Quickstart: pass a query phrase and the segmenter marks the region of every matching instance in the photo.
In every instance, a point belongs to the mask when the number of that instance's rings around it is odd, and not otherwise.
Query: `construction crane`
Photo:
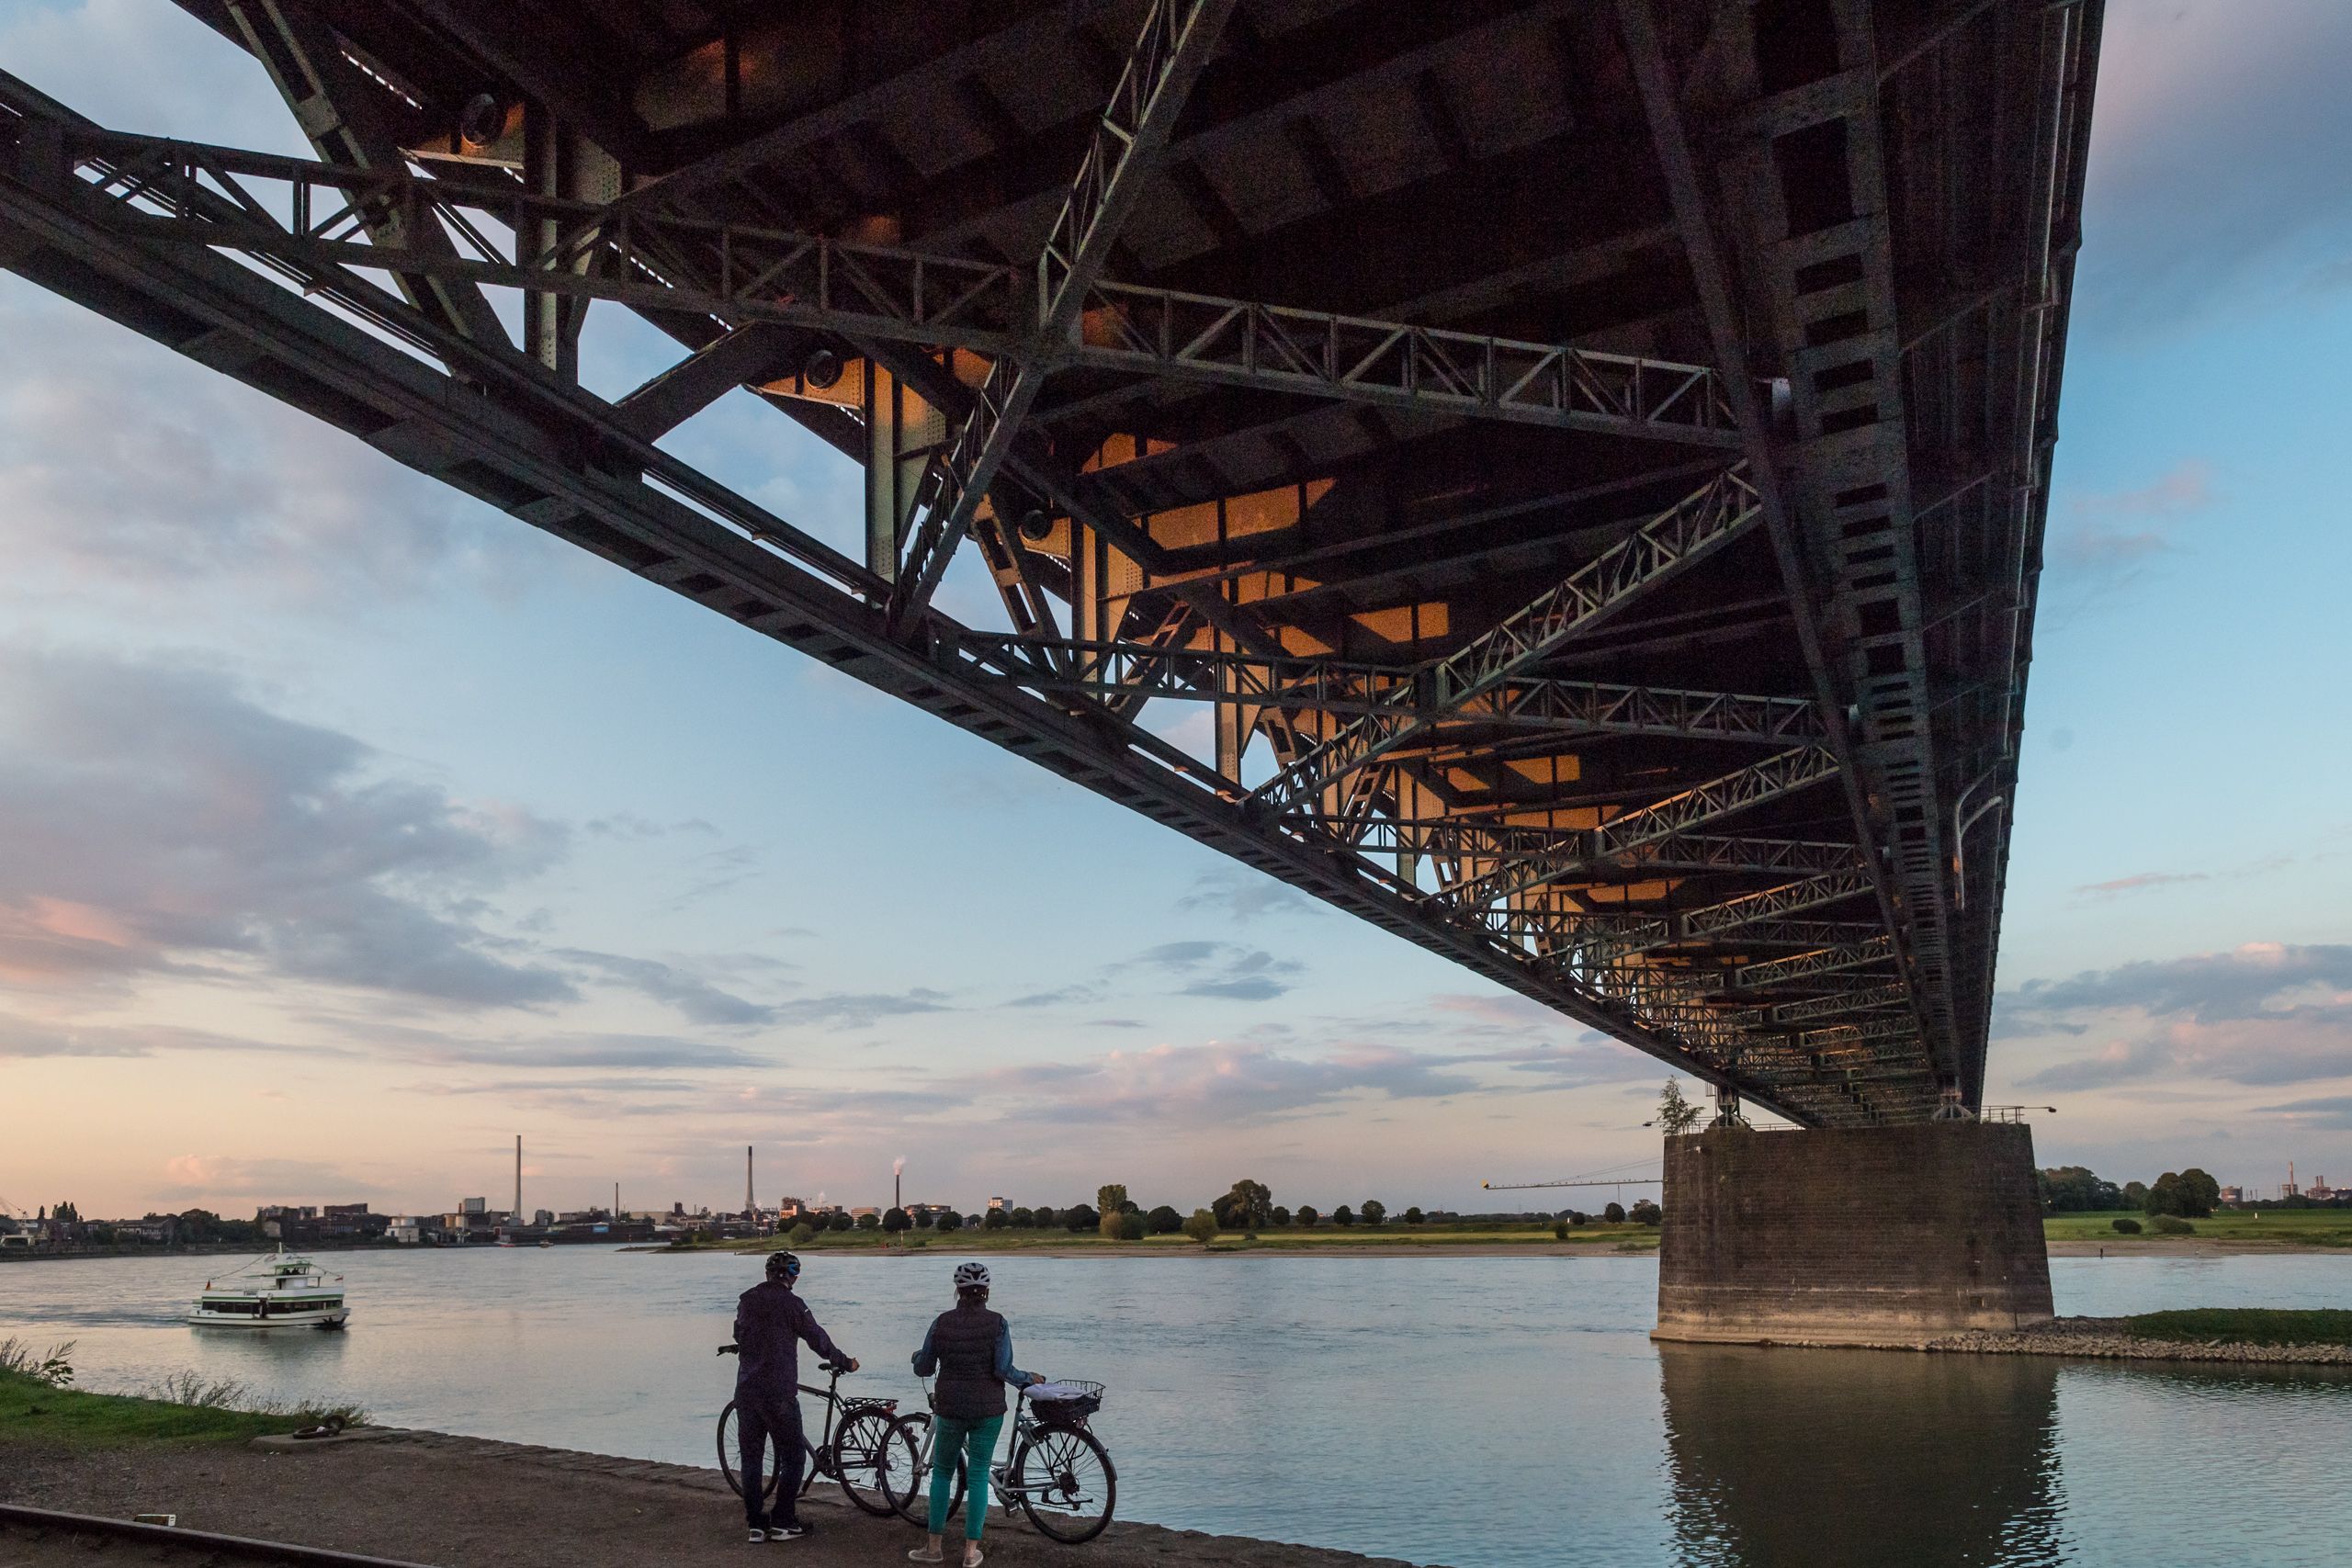
[[[1490,1190],[1508,1190],[1577,1187],[1591,1187],[1657,1184],[1663,1179],[1658,1177],[1584,1179],[1518,1183],[1497,1183],[1482,1180],[1481,1189]]]

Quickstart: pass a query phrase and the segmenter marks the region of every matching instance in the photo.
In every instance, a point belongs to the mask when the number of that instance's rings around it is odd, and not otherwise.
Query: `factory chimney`
[[[517,1134],[515,1140],[514,1195],[510,1229],[519,1229],[523,1223],[522,1196],[522,1137]]]
[[[746,1147],[746,1192],[745,1213],[748,1222],[756,1213],[753,1180],[753,1152],[752,1145]]]

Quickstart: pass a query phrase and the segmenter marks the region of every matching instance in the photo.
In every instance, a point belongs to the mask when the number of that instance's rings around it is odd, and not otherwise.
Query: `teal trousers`
[[[969,1487],[964,1512],[965,1537],[968,1541],[981,1540],[989,1495],[989,1474],[994,1449],[1006,1417],[1000,1414],[981,1421],[969,1422],[944,1416],[935,1418],[929,1504],[929,1534],[943,1535],[951,1502],[956,1452],[959,1447],[964,1450]]]

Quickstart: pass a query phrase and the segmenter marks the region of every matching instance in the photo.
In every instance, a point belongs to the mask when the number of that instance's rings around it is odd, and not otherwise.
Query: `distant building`
[[[875,1206],[859,1206],[852,1208],[849,1212],[853,1220],[870,1215],[879,1217],[882,1211]]]
[[[1006,1208],[1007,1200],[1001,1196],[990,1196],[987,1201],[987,1208],[990,1211],[1001,1211]]]
[[[2219,1200],[2223,1205],[2234,1207],[2242,1205],[2245,1201],[2245,1194],[2242,1186],[2237,1185],[2222,1186],[2219,1191]]]
[[[487,1213],[486,1199],[481,1197],[461,1199],[458,1208],[458,1213],[469,1215],[481,1215]]]

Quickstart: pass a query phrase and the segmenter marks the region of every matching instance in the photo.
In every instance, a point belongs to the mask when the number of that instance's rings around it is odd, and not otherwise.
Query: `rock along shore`
[[[2330,1344],[2286,1345],[2149,1339],[2127,1334],[2123,1318],[2066,1317],[2030,1329],[2015,1331],[1973,1330],[1914,1340],[1846,1341],[1773,1339],[1769,1344],[1804,1348],[1862,1348],[1940,1352],[2045,1355],[2093,1359],[2281,1365],[2352,1366],[2352,1346]]]

